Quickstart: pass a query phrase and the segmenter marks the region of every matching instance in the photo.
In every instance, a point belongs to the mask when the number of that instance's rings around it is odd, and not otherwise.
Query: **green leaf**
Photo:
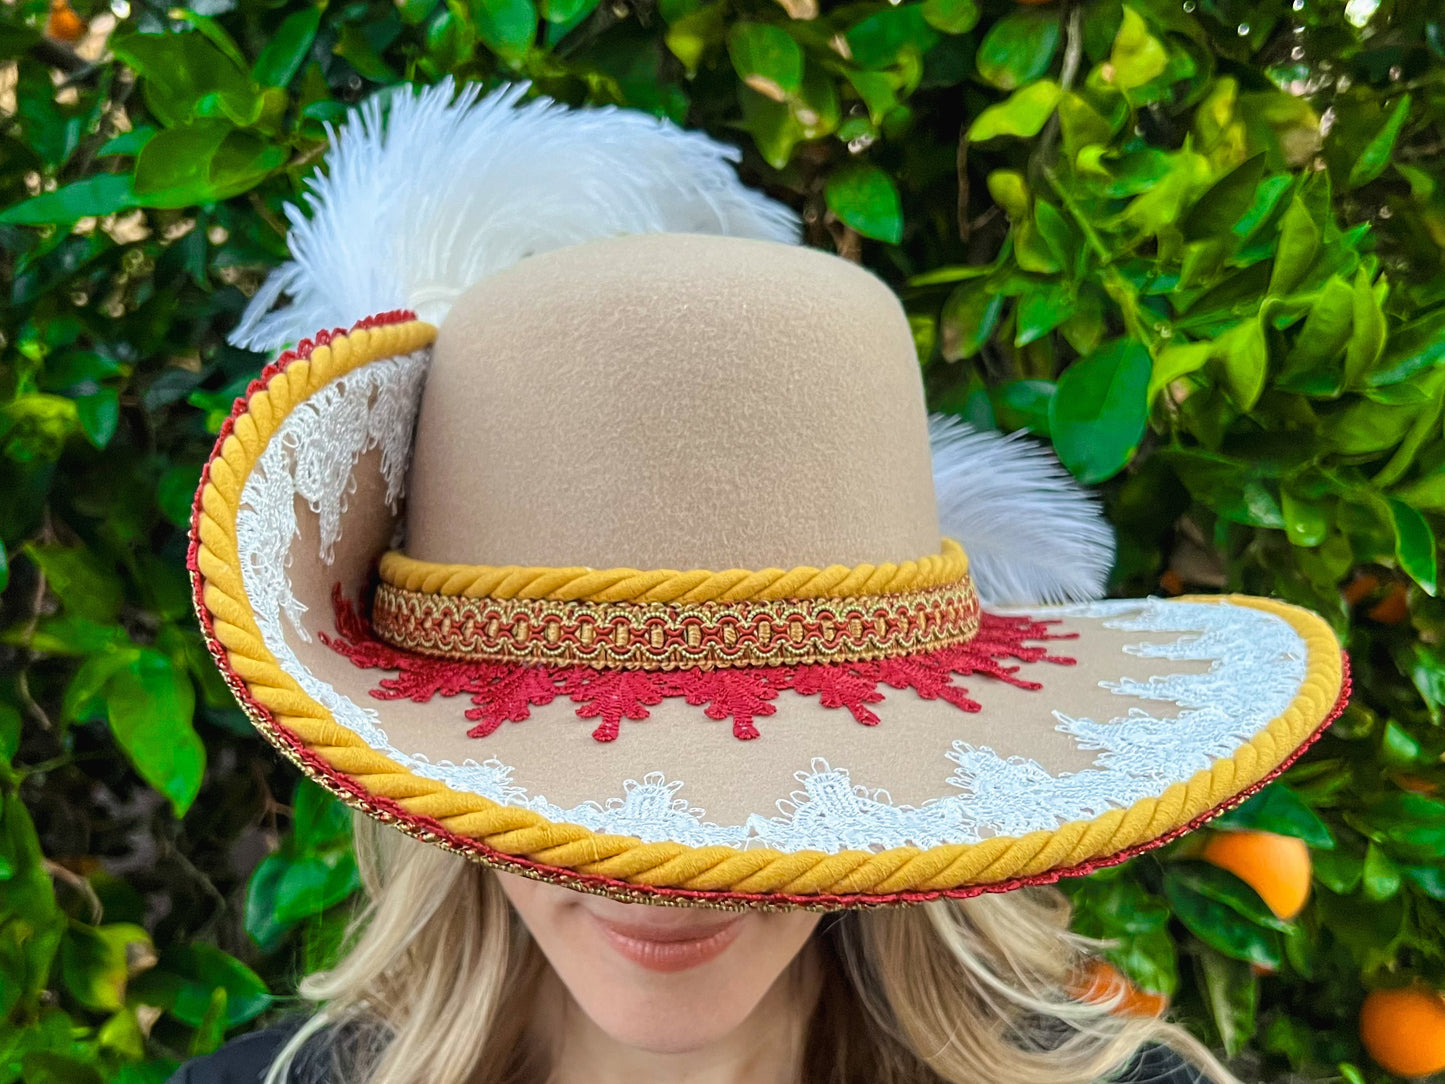
[[[195,1028],[188,1051],[190,1057],[195,1058],[212,1053],[220,1047],[224,1039],[229,996],[225,987],[217,987],[212,990],[205,1012]]]
[[[896,245],[902,238],[903,220],[900,197],[892,178],[882,170],[870,164],[860,162],[849,166],[829,177],[825,189],[826,204],[841,221],[862,235]]]
[[[102,173],[61,187],[20,202],[0,213],[0,223],[22,225],[70,224],[86,217],[108,215],[135,205],[131,177],[127,174]]]
[[[1204,862],[1182,862],[1168,866],[1165,876],[1190,890],[1226,906],[1256,925],[1284,932],[1291,928],[1291,923],[1277,917],[1255,890],[1233,873]]]
[[[1269,357],[1267,340],[1261,320],[1257,318],[1244,321],[1222,334],[1215,343],[1215,355],[1219,360],[1230,395],[1241,409],[1247,411],[1255,407],[1264,389],[1268,372]]]
[[[993,389],[991,396],[999,429],[1006,431],[1026,428],[1038,435],[1049,437],[1049,405],[1057,387],[1052,381],[1027,379],[1008,382]]]
[[[1150,382],[1146,394],[1147,401],[1152,403],[1157,395],[1176,380],[1204,367],[1215,353],[1215,344],[1209,342],[1174,343],[1159,352],[1153,363]]]
[[[758,150],[765,160],[776,169],[782,170],[787,166],[795,145],[806,137],[802,124],[788,105],[768,98],[739,82],[737,89],[744,125],[751,135]]]
[[[1353,892],[1361,883],[1363,868],[1363,855],[1341,849],[1312,856],[1313,873],[1316,880],[1338,895],[1346,895]]]
[[[23,723],[19,710],[11,704],[0,702],[0,764],[10,764],[19,748]],[[4,869],[0,869],[0,878],[5,875]]]
[[[1020,7],[993,24],[978,47],[976,62],[978,73],[985,81],[1002,90],[1013,91],[1047,72],[1056,53],[1060,37],[1060,12],[1055,8],[1036,9]]]
[[[908,3],[884,9],[864,19],[846,31],[844,37],[854,62],[866,69],[879,69],[893,66],[906,57],[918,58],[940,40],[938,34],[925,20],[921,4]]]
[[[1296,194],[1281,220],[1279,240],[1266,292],[1269,296],[1276,297],[1290,293],[1304,278],[1319,251],[1321,232],[1304,201]]]
[[[323,854],[303,855],[288,864],[277,883],[275,921],[288,926],[321,912],[347,898],[361,886],[355,858],[349,850],[337,850]]]
[[[1084,484],[1095,484],[1115,475],[1129,461],[1143,436],[1148,412],[1147,392],[1153,366],[1148,351],[1134,340],[1120,339],[1106,344],[1066,369],[1058,381],[1058,390],[1050,404],[1050,428],[1054,446],[1063,464]]]
[[[1330,850],[1335,847],[1335,841],[1327,826],[1309,806],[1284,784],[1276,782],[1266,787],[1244,804],[1216,819],[1213,824],[1219,828],[1253,829],[1302,839],[1312,848]]]
[[[1198,892],[1177,876],[1170,876],[1172,869],[1165,874],[1164,891],[1172,906],[1174,914],[1196,938],[1228,957],[1274,970],[1279,968],[1284,958],[1278,931],[1258,925],[1244,917],[1231,907]]]
[[[1366,899],[1377,902],[1391,898],[1399,891],[1401,884],[1401,872],[1380,847],[1374,843],[1369,843],[1362,868],[1362,881],[1363,893]]]
[[[968,130],[968,138],[975,143],[1005,136],[1031,138],[1038,135],[1058,104],[1061,94],[1060,88],[1051,80],[1043,79],[1017,90],[1004,102],[988,107],[975,119]]]
[[[1281,492],[1281,507],[1285,522],[1287,536],[1293,545],[1304,547],[1317,547],[1328,537],[1330,522],[1327,505],[1307,499],[1286,485]]]
[[[1426,519],[1406,502],[1394,498],[1387,498],[1396,539],[1396,555],[1400,568],[1413,578],[1432,598],[1437,592],[1437,546],[1433,531]]]
[[[201,121],[194,124],[161,132],[150,140],[137,158],[135,177],[136,202],[146,207],[179,208],[226,199],[252,188],[286,161],[286,149],[219,121]]]
[[[97,152],[97,157],[116,156],[134,156],[157,131],[154,126],[142,125],[119,134],[106,141]]]
[[[367,29],[351,23],[342,27],[332,52],[344,59],[364,79],[383,84],[398,82],[398,75],[386,62],[372,41]],[[531,24],[535,28],[535,16]]]
[[[120,414],[119,393],[114,387],[104,387],[90,395],[84,396],[77,400],[77,414],[83,431],[90,442],[97,448],[106,448],[117,430]]]
[[[601,0],[540,0],[539,9],[543,18],[550,23],[559,24],[575,24],[596,9]]]
[[[1352,326],[1353,291],[1351,286],[1338,276],[1331,276],[1311,305],[1304,325],[1284,361],[1281,377],[1288,387],[1289,380],[1328,368],[1331,382],[1337,386],[1340,382],[1341,373],[1335,363],[1350,341]]]
[[[151,34],[132,33],[112,38],[109,44],[116,57],[142,77],[145,100],[152,113],[168,128],[180,126],[199,118],[224,118],[236,125],[254,124],[263,106],[249,75],[202,33],[167,33]]]
[[[257,58],[251,73],[255,82],[265,87],[287,87],[300,69],[310,51],[320,24],[322,7],[316,4],[294,12],[285,19],[267,42]]]
[[[1228,1055],[1233,1056],[1241,1051],[1255,1034],[1258,997],[1258,979],[1246,964],[1207,951],[1198,956],[1206,1000],[1213,1021]]]
[[[256,1018],[270,1004],[271,997],[264,982],[245,964],[215,947],[204,943],[177,943],[164,947],[158,965],[132,982],[132,988],[142,1002],[163,1007],[182,1023],[195,1027],[202,1023],[211,1007],[214,990],[223,990],[227,998],[223,1018],[227,1029]]]
[[[183,529],[189,525],[194,497],[199,483],[199,468],[188,464],[174,464],[162,475],[157,484],[156,495],[157,504],[169,522]]]
[[[1169,57],[1161,42],[1150,34],[1144,19],[1128,4],[1122,6],[1123,17],[1110,53],[1109,62],[1112,73],[1110,80],[1114,85],[1126,90],[1137,88],[1151,82],[1165,72],[1169,63]]]
[[[942,353],[945,360],[953,361],[971,357],[977,353],[993,334],[1007,299],[991,291],[983,279],[962,282],[945,300],[941,315],[942,339]]]
[[[346,846],[350,844],[352,819],[347,807],[316,784],[302,777],[298,782],[293,800],[293,830],[298,847],[307,852],[339,846]]]
[[[1285,525],[1278,499],[1271,491],[1267,478],[1251,465],[1206,451],[1180,448],[1166,448],[1157,453],[1168,461],[1192,495],[1218,515],[1230,521],[1257,527],[1283,529]]]
[[[177,817],[183,816],[200,789],[205,763],[205,750],[193,727],[194,689],[186,673],[174,667],[167,657],[152,649],[142,649],[110,677],[104,692],[111,731],[141,777],[168,798]]]
[[[1413,768],[1422,760],[1422,747],[1420,742],[1411,735],[1395,721],[1391,720],[1386,723],[1381,735],[1380,748],[1381,760],[1389,766],[1399,768]]]
[[[48,978],[68,920],[57,906],[51,879],[33,822],[17,790],[0,793],[0,967],[4,968],[5,981],[0,983],[0,1006],[9,1011],[19,1002],[35,1013],[42,991],[48,988]]]
[[[1352,332],[1347,345],[1345,364],[1345,387],[1355,387],[1381,356],[1386,345],[1387,327],[1383,304],[1387,284],[1382,277],[1378,287],[1373,284],[1365,266],[1361,266],[1356,272],[1353,289],[1352,314]]]
[[[1253,205],[1266,168],[1266,156],[1261,152],[1249,158],[1218,179],[1200,196],[1181,221],[1180,226],[1186,238],[1192,241],[1228,233]]]
[[[1382,386],[1397,383],[1412,377],[1445,359],[1445,306],[1391,330],[1386,349],[1377,369],[1369,374],[1365,382],[1372,386]]]
[[[119,613],[123,590],[121,582],[99,557],[83,546],[72,547],[26,545],[24,553],[45,575],[48,587],[60,600],[68,612],[103,624],[112,622]]]
[[[1380,452],[1394,448],[1402,439],[1418,416],[1418,408],[1412,405],[1400,406],[1377,403],[1361,399],[1330,415],[1325,437],[1338,453],[1345,455],[1356,455]]]
[[[1074,296],[1064,283],[1054,282],[1023,294],[1017,305],[1015,345],[1022,346],[1041,338],[1056,328],[1071,316],[1075,310]]]
[[[979,12],[974,0],[923,0],[921,8],[924,19],[931,26],[944,33],[954,35],[967,33],[978,23]]]
[[[669,27],[664,38],[667,47],[683,64],[690,75],[695,73],[707,52],[724,38],[725,24],[720,4],[710,4],[678,20]]]
[[[1377,178],[1390,163],[1399,136],[1408,119],[1412,101],[1411,95],[1407,92],[1397,102],[1388,119],[1356,155],[1350,169],[1346,187],[1356,188]]]
[[[799,93],[802,86],[804,62],[802,50],[794,39],[781,27],[765,23],[741,22],[734,25],[728,37],[728,50],[734,69],[745,84],[755,91],[775,101],[783,101]]]
[[[1395,494],[1402,500],[1420,510],[1445,513],[1445,468],[1427,475],[1399,489]]]
[[[95,928],[72,920],[61,943],[61,971],[67,990],[81,1005],[99,1012],[115,1012],[123,1007],[129,970],[128,945],[139,944],[148,952],[151,948],[150,936],[142,927],[128,924],[111,924]]]
[[[515,61],[525,55],[535,39],[538,25],[538,14],[531,0],[469,0],[478,38],[495,53],[505,59]]]

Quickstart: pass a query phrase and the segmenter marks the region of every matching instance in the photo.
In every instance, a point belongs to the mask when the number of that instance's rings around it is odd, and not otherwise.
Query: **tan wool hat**
[[[259,291],[232,341],[283,352],[255,381],[222,430],[197,492],[190,559],[197,609],[214,657],[255,726],[306,774],[350,805],[414,836],[497,868],[625,899],[691,905],[838,908],[971,895],[1088,872],[1169,840],[1243,800],[1284,770],[1345,705],[1347,662],[1329,626],[1311,611],[1256,596],[1101,599],[1113,538],[1093,501],[1028,437],[982,433],[927,409],[910,326],[890,289],[851,262],[798,245],[794,214],[738,182],[731,149],[648,116],[614,109],[569,110],[511,87],[485,97],[447,85],[372,99],[342,126],[289,236],[293,257]]]

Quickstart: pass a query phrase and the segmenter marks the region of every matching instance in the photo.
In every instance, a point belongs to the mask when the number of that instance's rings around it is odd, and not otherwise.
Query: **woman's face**
[[[700,1049],[734,1031],[753,1012],[808,939],[820,916],[806,912],[733,912],[625,903],[514,875],[497,874],[505,893],[572,998],[599,1028],[618,1043],[657,1053],[678,1053]]]

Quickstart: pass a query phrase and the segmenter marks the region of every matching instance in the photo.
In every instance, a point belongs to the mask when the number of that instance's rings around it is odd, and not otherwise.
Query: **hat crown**
[[[937,552],[940,544],[923,388],[908,322],[894,295],[880,280],[850,262],[810,249],[763,241],[687,234],[655,234],[601,240],[534,256],[474,286],[459,298],[440,328],[419,416],[408,498],[406,551],[423,560],[460,563],[653,568],[756,568],[908,561]]]

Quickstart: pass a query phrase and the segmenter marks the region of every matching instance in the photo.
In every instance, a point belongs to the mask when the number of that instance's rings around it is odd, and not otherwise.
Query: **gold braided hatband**
[[[572,665],[611,669],[656,670],[856,662],[932,651],[966,642],[977,635],[981,605],[967,572],[956,583],[887,595],[762,601],[679,603],[574,602],[539,599],[475,598],[404,590],[383,582],[378,588],[371,611],[374,634],[391,645],[420,654],[459,660]]]
[[[900,563],[793,567],[757,570],[733,569],[721,571],[619,568],[499,566],[443,564],[415,559],[395,550],[382,556],[379,571],[381,582],[396,588],[424,594],[503,599],[549,599],[562,601],[691,603],[695,602],[835,598],[915,591],[958,583],[968,571],[967,556],[958,541],[943,537],[939,553]]]

